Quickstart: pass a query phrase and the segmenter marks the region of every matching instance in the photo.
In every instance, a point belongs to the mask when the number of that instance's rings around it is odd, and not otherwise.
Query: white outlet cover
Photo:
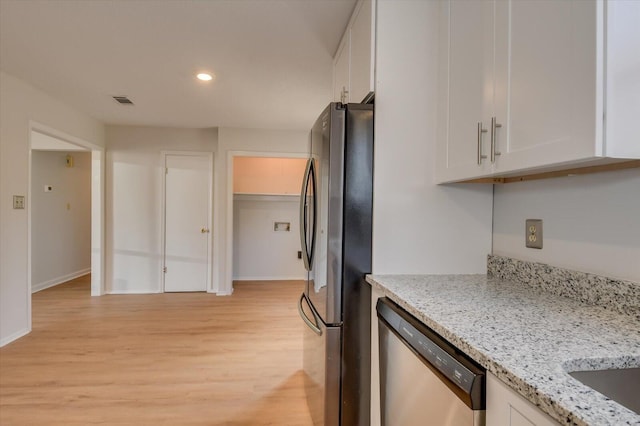
[[[13,208],[16,209],[25,209],[25,197],[23,196],[14,195],[13,198]]]
[[[525,232],[525,245],[527,248],[542,249],[543,247],[543,221],[540,219],[526,219],[525,223],[526,227]]]

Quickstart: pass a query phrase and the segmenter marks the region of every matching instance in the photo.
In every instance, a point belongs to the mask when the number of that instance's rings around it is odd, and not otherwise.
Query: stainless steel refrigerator
[[[315,425],[335,426],[370,425],[370,341],[371,289],[363,277],[371,271],[373,164],[373,105],[331,103],[318,118],[311,130],[309,156],[303,182],[300,205],[301,237],[303,259],[307,272],[307,282],[298,304],[300,315],[305,323],[303,361],[307,402]]]

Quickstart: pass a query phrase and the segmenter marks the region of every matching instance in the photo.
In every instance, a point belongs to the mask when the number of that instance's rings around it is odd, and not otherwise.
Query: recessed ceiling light
[[[211,74],[205,73],[200,73],[196,75],[198,79],[204,81],[211,81],[213,78]]]

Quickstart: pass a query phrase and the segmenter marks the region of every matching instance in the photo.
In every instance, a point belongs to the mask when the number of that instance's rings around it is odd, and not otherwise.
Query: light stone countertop
[[[485,275],[368,275],[366,281],[468,355],[528,400],[562,424],[591,425],[640,425],[640,416],[607,398],[569,376],[566,371],[589,370],[620,367],[640,367],[640,322],[636,316],[624,314],[605,307],[590,305],[508,280],[489,278]]]

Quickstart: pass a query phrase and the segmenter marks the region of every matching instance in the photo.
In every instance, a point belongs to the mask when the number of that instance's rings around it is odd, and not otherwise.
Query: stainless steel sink
[[[640,415],[640,368],[627,368],[625,369],[618,369],[570,372],[569,375],[586,385]]]

